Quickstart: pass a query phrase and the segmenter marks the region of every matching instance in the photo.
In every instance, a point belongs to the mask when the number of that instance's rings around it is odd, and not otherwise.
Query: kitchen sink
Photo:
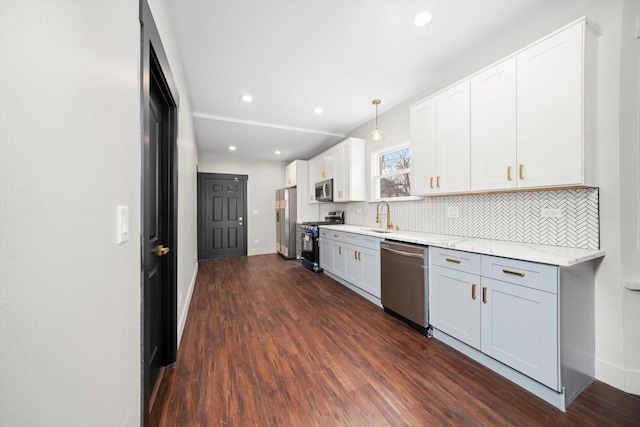
[[[395,231],[393,230],[384,229],[378,228],[363,228],[362,231],[366,231],[380,233],[384,233],[384,234],[388,233],[392,233]]]

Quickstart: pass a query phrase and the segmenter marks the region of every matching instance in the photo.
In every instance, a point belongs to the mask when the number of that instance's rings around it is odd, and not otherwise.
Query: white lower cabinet
[[[320,255],[319,264],[321,269],[331,271],[334,269],[333,264],[333,254],[334,246],[336,242],[328,238],[329,232],[322,230],[319,234],[320,239],[319,242],[319,249]]]
[[[430,247],[430,282],[429,286],[430,322],[434,329],[434,336],[453,346],[563,410],[594,379],[594,321],[593,316],[594,294],[594,263],[584,263],[569,267],[563,267],[434,247]]]
[[[557,295],[488,278],[482,277],[482,289],[485,295],[481,309],[481,351],[495,359],[555,390],[559,390],[558,377],[558,348]]]
[[[479,350],[481,341],[480,332],[480,306],[477,299],[472,299],[472,292],[479,286],[480,280],[479,275],[434,265],[430,270],[431,277],[430,282],[430,324],[434,327]]]
[[[320,263],[324,271],[364,291],[378,299],[381,295],[380,280],[380,253],[379,244],[381,239],[374,237],[352,233],[341,232],[333,230],[320,230],[321,243],[321,256]],[[331,257],[331,261],[323,262],[322,256]]]

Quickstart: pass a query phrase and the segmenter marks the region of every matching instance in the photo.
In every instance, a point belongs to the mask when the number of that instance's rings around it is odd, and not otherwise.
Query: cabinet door
[[[315,186],[316,182],[321,181],[320,174],[321,176],[321,169],[322,167],[321,162],[322,158],[316,157],[308,161],[309,177],[309,202],[315,202]]]
[[[329,239],[325,238],[321,238],[319,242],[320,259],[319,260],[320,268],[321,268],[332,273],[334,272],[332,257],[332,248],[335,242]]]
[[[462,192],[470,190],[470,85],[469,80],[465,80],[437,95],[437,127],[436,131],[437,139],[437,163],[436,192]]]
[[[436,121],[437,117],[436,110],[436,97],[432,97],[412,106],[410,110],[410,128],[411,168],[410,172],[411,184],[411,195],[423,195],[433,193],[435,189],[436,165]]]
[[[516,188],[516,61],[515,57],[500,63],[475,76],[471,80],[471,191]]]
[[[345,265],[346,255],[345,250],[344,243],[340,241],[334,241],[331,248],[332,254],[333,273],[337,276],[343,278],[345,277]]]
[[[358,259],[359,247],[350,245],[345,245],[345,271],[344,276],[345,280],[354,285],[359,287],[362,279],[362,270],[360,261]]]
[[[348,201],[350,200],[349,189],[350,184],[349,179],[349,167],[350,163],[349,148],[349,144],[345,144],[337,147],[334,151],[333,161],[334,163],[334,201],[339,202]]]
[[[362,289],[378,298],[381,297],[380,272],[380,251],[362,248],[360,250],[359,261],[362,271],[361,282],[359,286]]]
[[[582,184],[583,141],[582,137],[583,123],[583,108],[582,104],[583,84],[583,49],[584,23],[580,23],[529,48],[517,56],[517,131],[518,187],[535,187],[578,184]]]
[[[297,185],[296,179],[297,177],[297,166],[295,161],[286,166],[285,173],[285,187],[293,187]]]
[[[480,284],[480,277],[477,275],[432,265],[430,269],[429,294],[430,322],[434,327],[471,346],[479,350],[480,346],[480,300],[479,296]]]
[[[560,391],[558,353],[557,295],[509,283],[482,277],[482,288],[486,295],[481,304],[482,342],[482,352],[555,390]]]
[[[336,150],[332,149],[324,153],[323,158],[323,168],[321,172],[321,180],[328,179],[335,179],[335,158]]]

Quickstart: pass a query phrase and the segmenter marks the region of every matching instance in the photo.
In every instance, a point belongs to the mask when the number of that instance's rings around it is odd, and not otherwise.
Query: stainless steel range
[[[344,211],[336,211],[332,212],[329,212],[324,221],[308,222],[301,223],[301,255],[300,259],[303,266],[315,272],[320,272],[323,270],[319,267],[320,259],[320,254],[318,242],[319,230],[319,225],[327,225],[344,224]]]

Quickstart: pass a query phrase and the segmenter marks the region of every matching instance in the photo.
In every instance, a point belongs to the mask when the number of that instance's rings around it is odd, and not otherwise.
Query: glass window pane
[[[410,148],[407,147],[390,153],[385,154],[380,157],[380,174],[383,175],[401,172],[401,171],[409,169],[410,165]]]
[[[379,193],[381,198],[402,197],[410,196],[410,182],[409,173],[401,174],[388,177],[381,177],[379,181]]]

